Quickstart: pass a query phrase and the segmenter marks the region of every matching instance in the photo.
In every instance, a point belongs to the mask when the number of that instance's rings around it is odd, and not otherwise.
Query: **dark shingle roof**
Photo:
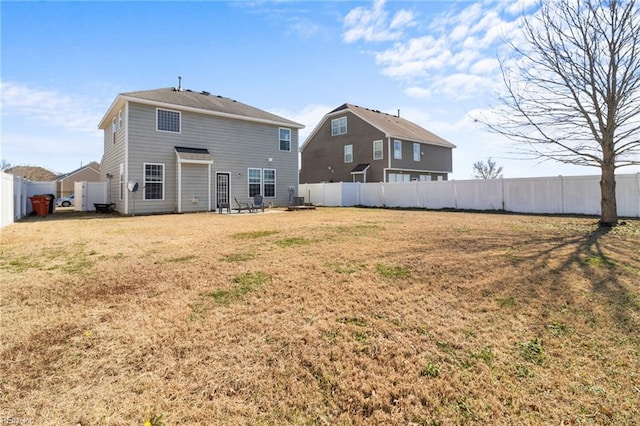
[[[344,110],[349,110],[382,131],[390,137],[401,139],[406,139],[419,142],[423,142],[446,147],[455,148],[455,145],[418,125],[406,119],[393,115],[351,104],[346,103],[328,113],[330,114]]]
[[[256,119],[277,123],[297,128],[302,128],[305,126],[282,117],[237,101],[232,99],[209,93],[205,91],[200,92],[190,90],[171,88],[163,88],[161,89],[123,93],[122,92],[121,96],[140,99],[159,103],[175,105],[177,110],[180,106],[229,115],[236,116],[239,118]]]

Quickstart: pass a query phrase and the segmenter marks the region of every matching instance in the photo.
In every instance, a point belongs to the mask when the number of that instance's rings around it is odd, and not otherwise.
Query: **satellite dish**
[[[127,185],[129,191],[132,192],[136,192],[138,189],[138,183],[133,181],[129,181]]]

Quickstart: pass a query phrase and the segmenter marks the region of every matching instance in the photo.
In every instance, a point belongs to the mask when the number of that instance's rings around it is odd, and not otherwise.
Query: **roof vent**
[[[206,96],[209,96],[210,94],[210,92],[204,91],[203,91],[200,93]]]
[[[179,83],[177,89],[177,91],[181,91],[182,90],[181,83],[182,77],[180,76],[178,76],[178,79]]]

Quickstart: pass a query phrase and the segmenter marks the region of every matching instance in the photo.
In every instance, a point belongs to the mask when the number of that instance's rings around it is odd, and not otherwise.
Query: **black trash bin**
[[[50,214],[54,213],[55,202],[55,198],[56,198],[55,194],[45,194],[44,196],[48,198],[49,203],[48,208],[48,213]]]

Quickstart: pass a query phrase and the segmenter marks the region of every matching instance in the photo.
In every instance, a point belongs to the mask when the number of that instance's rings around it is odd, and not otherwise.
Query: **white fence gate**
[[[546,214],[575,214],[600,215],[600,176],[579,176],[567,177],[552,177],[485,180],[445,181],[393,183],[334,183],[300,184],[298,195],[305,198],[305,202],[327,206],[355,206],[421,208],[430,209],[503,210],[512,212]],[[640,217],[640,173],[634,174],[616,175],[616,190],[618,213],[620,217]]]
[[[74,211],[96,211],[94,203],[102,204],[107,203],[108,191],[107,182],[91,182],[84,181],[82,182],[74,182]]]

